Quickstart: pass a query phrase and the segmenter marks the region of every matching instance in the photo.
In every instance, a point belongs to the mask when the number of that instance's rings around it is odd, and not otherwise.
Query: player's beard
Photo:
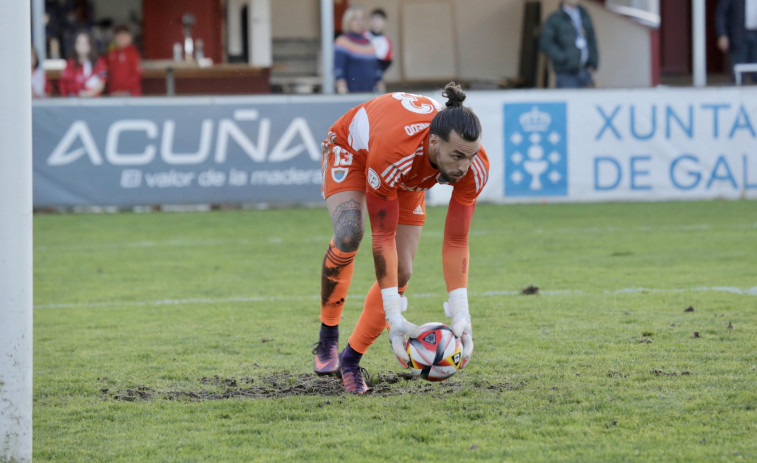
[[[455,183],[461,179],[464,175],[464,174],[457,177],[452,176],[449,171],[442,170],[440,167],[439,171],[439,175],[445,182],[450,183]],[[461,173],[459,171],[455,173]]]

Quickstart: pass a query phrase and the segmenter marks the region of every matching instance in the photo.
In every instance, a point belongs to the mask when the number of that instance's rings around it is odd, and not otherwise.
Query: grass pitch
[[[313,376],[311,348],[317,337],[320,264],[331,232],[326,209],[99,215],[39,215],[35,217],[34,454],[36,461],[96,462],[409,461],[628,462],[757,461],[757,203],[743,202],[479,206],[472,226],[470,293],[476,348],[468,368],[441,384],[408,379],[393,356],[384,333],[362,362],[372,375],[375,392],[364,397],[345,396],[337,379]],[[410,287],[408,319],[417,323],[443,320],[444,287],[440,254],[445,208],[430,208]],[[355,275],[341,325],[342,347],[358,318],[363,296],[374,278],[368,237],[357,257]],[[520,290],[533,284],[539,293],[523,296]]]

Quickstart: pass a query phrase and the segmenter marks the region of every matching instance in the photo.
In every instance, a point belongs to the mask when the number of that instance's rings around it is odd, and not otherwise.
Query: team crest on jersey
[[[347,176],[349,169],[347,168],[340,167],[338,168],[332,168],[331,171],[331,175],[333,180],[338,183],[342,182]]]
[[[375,190],[376,190],[380,187],[381,183],[381,181],[379,175],[371,168],[369,168],[368,171],[367,180],[369,185]]]

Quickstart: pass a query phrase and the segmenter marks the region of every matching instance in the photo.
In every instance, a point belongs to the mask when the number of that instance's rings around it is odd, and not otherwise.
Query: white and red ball
[[[449,325],[437,322],[432,322],[420,326],[420,335],[416,338],[409,338],[406,348],[410,361],[408,365],[413,374],[430,381],[441,381],[453,376],[461,366],[462,350],[462,345],[459,339],[455,337]]]

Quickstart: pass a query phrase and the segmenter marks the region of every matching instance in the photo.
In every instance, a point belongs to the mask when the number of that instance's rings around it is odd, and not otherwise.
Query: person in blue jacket
[[[358,92],[384,92],[385,88],[382,78],[382,70],[371,40],[366,34],[367,28],[367,20],[365,11],[362,7],[355,6],[347,9],[344,14],[342,22],[343,33],[336,39],[334,46],[334,70],[335,88],[337,93]]]

